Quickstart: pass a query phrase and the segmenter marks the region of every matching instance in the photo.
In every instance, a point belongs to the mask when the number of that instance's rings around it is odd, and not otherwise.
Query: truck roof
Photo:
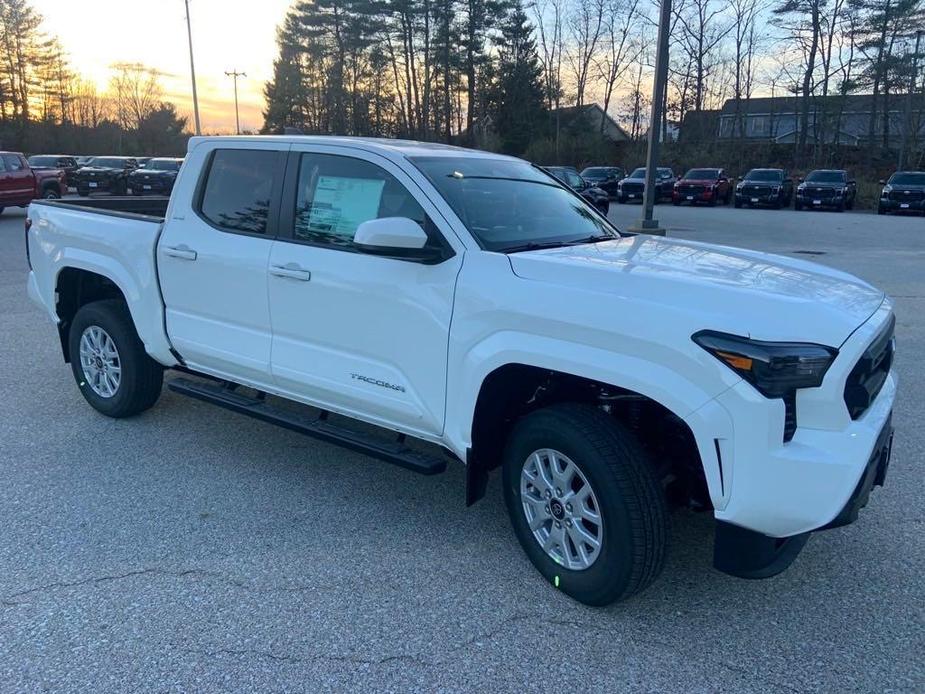
[[[449,157],[472,157],[517,160],[517,158],[479,150],[475,150],[446,144],[397,139],[364,137],[299,135],[260,135],[256,136],[198,136],[190,138],[188,145],[189,152],[201,144],[240,142],[264,143],[271,141],[289,144],[318,144],[344,146],[381,154],[389,158],[402,157],[442,156]]]

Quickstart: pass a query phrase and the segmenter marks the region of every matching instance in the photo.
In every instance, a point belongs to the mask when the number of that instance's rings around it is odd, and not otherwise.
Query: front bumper
[[[817,208],[835,208],[848,201],[846,195],[833,195],[830,197],[817,197],[811,194],[797,192],[795,196],[796,202],[804,207]]]
[[[745,192],[736,191],[735,196],[735,200],[742,204],[754,204],[772,205],[778,203],[782,197],[780,193],[769,193],[753,194]]]
[[[711,190],[707,190],[699,192],[690,192],[674,190],[672,193],[672,201],[681,203],[688,202],[692,203],[701,202],[710,202],[721,198],[716,191]]]
[[[925,199],[909,201],[896,200],[888,198],[881,197],[879,201],[879,207],[885,211],[896,212],[920,212],[925,210]]]

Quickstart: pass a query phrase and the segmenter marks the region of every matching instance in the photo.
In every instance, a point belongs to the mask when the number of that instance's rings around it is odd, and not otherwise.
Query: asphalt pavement
[[[706,515],[675,513],[668,565],[658,582],[635,599],[602,610],[572,602],[542,580],[519,549],[507,519],[496,475],[483,502],[466,510],[462,466],[426,479],[355,454],[166,392],[151,411],[131,420],[111,421],[86,406],[61,358],[55,328],[26,298],[22,210],[6,210],[0,218],[0,538],[0,692],[257,691],[652,691],[665,692],[924,691],[925,687],[925,553],[923,507],[925,308],[925,220],[852,213],[657,207],[657,215],[675,236],[790,254],[848,270],[887,290],[896,299],[900,393],[895,412],[896,443],[886,487],[875,492],[857,524],[815,535],[789,571],[768,581],[743,581],[711,569],[712,521]],[[614,206],[610,216],[625,227],[639,215],[639,206]]]

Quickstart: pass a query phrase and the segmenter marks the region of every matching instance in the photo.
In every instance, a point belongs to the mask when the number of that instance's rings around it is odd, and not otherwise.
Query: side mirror
[[[403,259],[426,260],[437,260],[440,255],[439,249],[426,249],[428,237],[419,224],[406,217],[388,217],[369,220],[358,225],[353,239],[356,246],[365,253]]]
[[[886,185],[886,181],[884,179],[880,179],[879,181],[879,185],[884,186],[882,185]]]
[[[803,183],[804,182],[804,178],[801,177],[797,179],[799,183]]]

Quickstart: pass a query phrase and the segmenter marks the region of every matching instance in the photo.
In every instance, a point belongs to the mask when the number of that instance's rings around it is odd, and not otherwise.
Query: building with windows
[[[807,143],[839,143],[849,145],[866,145],[869,138],[871,119],[875,118],[874,129],[875,142],[882,142],[886,125],[889,146],[899,146],[905,127],[907,95],[890,95],[885,115],[883,96],[877,97],[876,114],[872,95],[836,95],[824,97],[813,97],[809,103]],[[799,96],[759,97],[746,100],[728,99],[717,116],[715,135],[719,140],[742,139],[757,141],[763,140],[781,143],[793,143],[798,140],[801,117],[803,113],[803,99]],[[920,95],[914,95],[912,107],[912,132],[917,138],[925,133],[923,117],[923,101]]]

